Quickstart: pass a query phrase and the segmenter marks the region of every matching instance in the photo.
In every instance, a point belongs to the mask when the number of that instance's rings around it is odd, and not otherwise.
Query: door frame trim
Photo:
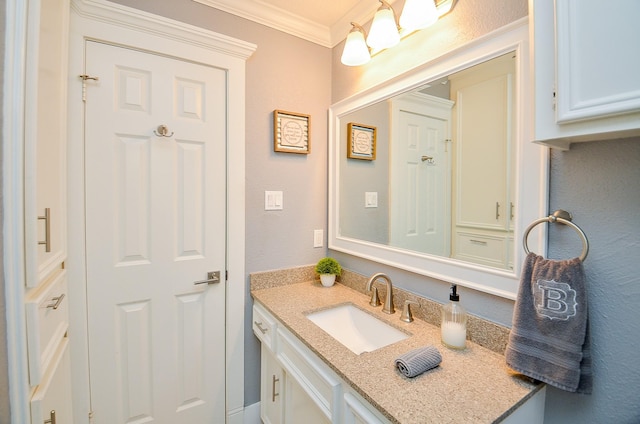
[[[26,261],[24,189],[25,179],[24,170],[25,156],[25,91],[27,82],[26,63],[28,8],[31,1],[7,0],[5,10],[4,64],[3,99],[2,146],[2,272],[4,295],[2,306],[6,309],[6,333],[7,371],[9,383],[9,412],[13,423],[30,422],[29,394],[26,323],[24,302],[26,281]],[[0,341],[0,349],[4,350],[4,344]],[[4,365],[3,357],[0,364]]]
[[[226,293],[226,369],[234,372],[227,372],[225,385],[227,422],[242,422],[242,411],[244,407],[244,314],[229,311],[244,311],[245,297],[245,114],[245,61],[256,49],[255,45],[207,30],[135,9],[101,0],[71,0],[68,109],[68,228],[69,234],[67,267],[69,275],[70,311],[71,354],[75,365],[72,370],[74,423],[89,422],[90,403],[87,323],[84,194],[84,104],[82,100],[82,85],[77,77],[84,71],[85,41],[91,40],[127,47],[224,69],[227,74],[228,87],[227,142],[227,267],[229,274]]]

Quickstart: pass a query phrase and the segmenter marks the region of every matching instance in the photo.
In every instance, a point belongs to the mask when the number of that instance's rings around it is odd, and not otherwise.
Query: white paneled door
[[[407,102],[397,101],[394,107],[392,155],[392,180],[391,191],[392,201],[390,238],[392,245],[416,251],[443,256],[450,256],[450,179],[451,167],[449,145],[450,110],[451,106],[449,101],[434,100],[425,97],[419,101]]]
[[[138,423],[225,423],[225,308],[226,180],[226,74],[224,70],[96,42],[86,42],[86,121],[85,136],[87,293],[91,402],[95,424]],[[213,271],[221,272],[219,282],[196,284]]]

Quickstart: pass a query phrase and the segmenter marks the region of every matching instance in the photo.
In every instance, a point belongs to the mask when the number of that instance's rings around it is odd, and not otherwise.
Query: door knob
[[[206,284],[210,285],[212,284],[219,283],[220,281],[220,271],[213,271],[207,273],[207,279],[205,280],[194,281],[194,285]]]
[[[159,137],[170,137],[175,133],[171,132],[169,134],[169,128],[165,125],[159,125],[156,130],[154,130],[155,135]]]

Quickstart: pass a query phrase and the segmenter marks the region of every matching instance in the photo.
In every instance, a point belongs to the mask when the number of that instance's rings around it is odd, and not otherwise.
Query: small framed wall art
[[[275,110],[273,114],[274,120],[274,151],[291,153],[306,154],[310,154],[310,116],[308,115],[279,110]]]
[[[376,159],[376,127],[353,123],[349,123],[347,131],[348,135],[348,146],[347,157],[351,159],[369,160],[371,161]]]

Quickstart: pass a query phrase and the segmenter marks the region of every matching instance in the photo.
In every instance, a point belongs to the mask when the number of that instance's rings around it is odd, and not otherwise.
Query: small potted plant
[[[321,281],[323,286],[328,287],[332,286],[334,284],[336,276],[340,276],[342,270],[340,265],[334,258],[326,257],[319,260],[316,266],[315,270],[320,276]]]

